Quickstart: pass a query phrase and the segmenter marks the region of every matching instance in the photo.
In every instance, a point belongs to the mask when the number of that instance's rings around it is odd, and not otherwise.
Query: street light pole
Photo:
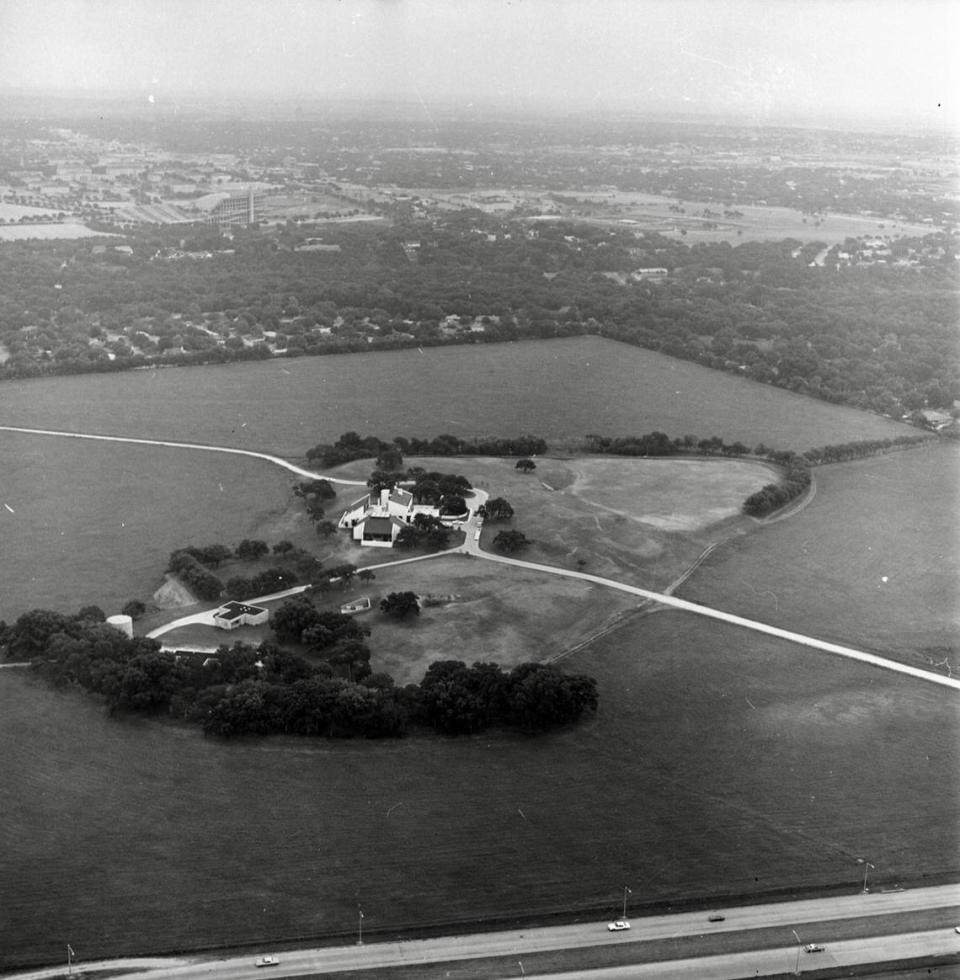
[[[358,939],[357,944],[358,946],[363,944],[362,933],[362,924],[364,916],[362,911],[358,906]]]
[[[626,920],[627,916],[627,895],[632,893],[630,888],[624,885],[623,908],[623,919]]]
[[[867,881],[868,871],[871,869],[875,869],[875,866],[871,863],[864,861],[864,869],[863,894],[868,894]]]
[[[795,968],[795,975],[800,976],[800,956],[803,944],[798,935],[796,930],[792,930],[798,944]]]

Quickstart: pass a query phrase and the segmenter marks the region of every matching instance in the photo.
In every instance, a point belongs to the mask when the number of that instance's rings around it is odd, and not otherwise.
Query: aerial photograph
[[[333,977],[345,980],[737,980],[754,977],[960,979],[960,0],[0,0],[0,980],[250,980]]]

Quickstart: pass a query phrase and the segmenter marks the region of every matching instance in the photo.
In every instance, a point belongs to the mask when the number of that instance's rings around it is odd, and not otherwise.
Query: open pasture
[[[0,385],[0,417],[2,424],[222,445],[296,457],[319,442],[332,442],[348,430],[388,439],[398,435],[431,436],[447,432],[463,437],[533,433],[549,439],[580,441],[589,432],[615,436],[663,431],[673,438],[688,433],[800,451],[812,446],[892,436],[913,430],[885,418],[813,399],[646,350],[593,336],[546,341],[462,346],[276,360],[264,362],[6,382]]]
[[[317,549],[317,540],[301,510],[289,506],[292,475],[265,462],[222,454],[164,450],[140,446],[0,433],[0,522],[3,560],[0,564],[0,619],[10,620],[31,608],[51,608],[70,613],[92,602],[112,614],[132,597],[147,601],[162,582],[169,553],[178,547],[220,541],[231,546],[248,536],[274,541],[287,538]]]
[[[822,638],[869,650],[926,668],[946,657],[955,675],[960,666],[960,505],[960,447],[954,444],[815,468],[816,497],[802,512],[720,546],[679,591],[681,597]]]
[[[634,917],[648,904],[700,895],[705,901],[826,886],[860,887],[862,855],[877,865],[877,885],[939,880],[959,874],[955,777],[960,761],[960,734],[953,692],[671,611],[630,620],[564,665],[597,676],[601,710],[574,729],[533,739],[506,735],[337,744],[284,739],[219,742],[182,729],[109,718],[89,700],[48,690],[19,671],[0,671],[0,707],[6,746],[0,762],[0,902],[0,967],[59,960],[66,936],[84,958],[222,944],[290,943],[321,935],[352,936],[359,902],[369,931],[505,919],[546,922],[555,913],[602,921],[613,914],[628,883]]]

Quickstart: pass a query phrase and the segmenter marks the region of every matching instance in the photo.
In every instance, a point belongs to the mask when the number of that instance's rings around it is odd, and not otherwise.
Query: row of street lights
[[[867,895],[868,891],[867,882],[869,869],[875,870],[877,866],[859,857],[856,862],[864,864],[864,875],[862,893]],[[800,956],[804,946],[796,930],[791,930],[798,943],[797,956],[794,974],[800,975]],[[622,920],[627,921],[627,896],[633,893],[629,886],[623,885]],[[364,913],[358,904],[358,933],[357,946],[363,945],[363,937],[362,933]],[[68,944],[68,972],[72,972],[72,965],[71,960],[73,953],[72,949]],[[521,972],[521,976],[525,975],[522,961],[518,961]]]

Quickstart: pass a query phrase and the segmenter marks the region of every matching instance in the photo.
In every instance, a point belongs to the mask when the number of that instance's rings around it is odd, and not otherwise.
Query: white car
[[[631,929],[630,922],[624,919],[619,919],[608,923],[607,928],[610,932],[628,930]]]
[[[825,951],[825,946],[822,944],[815,944],[808,944],[803,947],[805,953],[817,953]]]
[[[259,958],[255,963],[255,967],[265,967],[278,965],[279,961],[278,957],[269,955],[267,955]]]

